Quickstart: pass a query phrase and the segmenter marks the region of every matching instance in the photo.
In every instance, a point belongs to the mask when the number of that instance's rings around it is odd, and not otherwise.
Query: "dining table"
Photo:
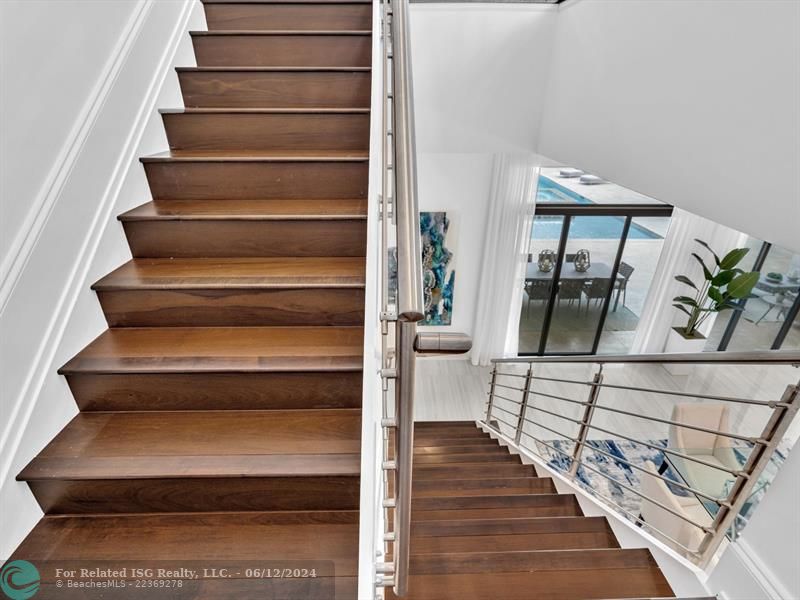
[[[574,264],[565,262],[562,266],[560,277],[563,280],[591,280],[597,278],[603,278],[610,279],[612,272],[612,267],[606,263],[602,262],[593,262],[587,270],[582,272],[576,270]],[[526,281],[545,280],[552,280],[555,271],[555,268],[548,272],[544,272],[540,271],[536,262],[531,262],[527,264],[526,275]]]
[[[612,266],[603,262],[592,262],[589,268],[585,271],[577,271],[573,262],[563,262],[560,274],[560,280],[582,280],[587,282],[596,279],[610,279],[612,274]],[[536,262],[528,262],[526,269],[526,282],[539,281],[551,281],[554,275],[555,268],[547,272],[540,271]],[[622,286],[618,286],[617,290],[613,310],[616,310],[619,302]],[[625,279],[618,274],[617,282]]]

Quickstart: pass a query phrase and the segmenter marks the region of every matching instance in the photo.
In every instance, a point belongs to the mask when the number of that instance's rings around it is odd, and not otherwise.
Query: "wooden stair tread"
[[[212,67],[176,67],[177,73],[205,73],[224,72],[228,73],[247,72],[257,73],[280,72],[295,72],[310,73],[333,72],[370,72],[372,67],[348,66],[346,67],[338,66],[260,66],[256,67],[252,66],[216,66]]]
[[[319,4],[323,5],[350,4],[372,4],[371,0],[201,0],[204,5],[219,4],[285,4],[289,5],[294,4]]]
[[[189,32],[191,36],[203,37],[204,36],[235,36],[239,35],[262,36],[368,36],[372,36],[371,30],[337,30],[333,29],[321,30],[278,30],[256,29],[254,30],[194,30]]]
[[[484,479],[447,479],[415,480],[413,486],[413,494],[417,497],[441,497],[445,496],[529,494],[534,493],[555,493],[556,490],[551,478],[527,477],[488,477]]]
[[[91,287],[96,290],[149,289],[230,289],[242,288],[273,289],[334,287],[341,288],[363,288],[365,284],[365,264],[361,257],[286,257],[282,258],[151,258],[131,260],[97,282]]]
[[[577,572],[568,569],[548,572],[476,573],[471,573],[409,575],[409,593],[402,598],[409,600],[440,600],[444,598],[458,598],[462,600],[531,600],[601,600],[631,598],[658,598],[673,597],[672,591],[660,569],[653,567],[640,568],[588,569]],[[389,589],[386,594],[387,600],[393,600],[398,597]]]
[[[603,532],[612,532],[605,517],[566,516],[560,517],[483,519],[427,521],[413,522],[411,528],[412,537],[444,536],[448,537],[459,536],[489,536],[540,533],[550,533]],[[412,545],[411,552],[415,550]]]
[[[368,152],[326,150],[322,152],[315,152],[300,150],[284,150],[280,152],[268,151],[248,151],[239,155],[226,151],[194,150],[172,150],[139,158],[142,163],[187,162],[328,162],[361,162],[368,161]]]
[[[360,472],[360,410],[232,411],[214,411],[79,413],[18,476],[19,480],[106,478],[116,479],[135,478],[251,477],[276,476],[288,477],[344,475],[358,477]]]
[[[110,329],[103,333],[60,369],[60,374],[83,373],[250,372],[308,371],[357,371],[362,369],[363,327],[167,327]]]
[[[572,571],[588,569],[595,570],[599,569],[658,568],[648,549],[632,549],[610,548],[609,549],[547,550],[504,552],[482,552],[412,555],[409,568],[410,574],[483,573],[499,573],[553,571],[568,570]]]
[[[34,562],[49,560],[329,560],[335,561],[337,575],[357,575],[358,511],[312,511],[308,512],[266,513],[251,512],[229,513],[171,514],[76,517],[44,517],[13,555]]]
[[[236,114],[307,114],[311,115],[328,114],[334,115],[349,114],[370,114],[370,108],[296,108],[292,107],[278,108],[212,107],[188,107],[184,108],[163,108],[158,110],[160,114]]]
[[[216,220],[220,219],[251,220],[266,220],[345,219],[367,219],[366,199],[328,200],[259,200],[237,199],[235,200],[161,200],[147,203],[126,212],[119,216],[120,221],[175,220]]]

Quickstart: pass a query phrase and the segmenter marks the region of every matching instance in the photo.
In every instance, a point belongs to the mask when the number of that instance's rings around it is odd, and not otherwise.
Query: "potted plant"
[[[728,310],[742,310],[738,300],[748,297],[759,279],[759,272],[745,272],[737,266],[748,253],[750,248],[736,248],[730,251],[721,258],[707,243],[699,239],[694,240],[703,247],[713,256],[714,265],[710,268],[699,254],[691,253],[702,269],[705,280],[699,285],[685,275],[677,275],[675,279],[693,290],[693,295],[683,295],[675,297],[673,306],[687,315],[688,320],[685,326],[675,327],[671,331],[667,341],[666,352],[699,352],[703,350],[706,338],[698,331],[705,321],[713,315]],[[674,373],[683,369],[669,369]]]

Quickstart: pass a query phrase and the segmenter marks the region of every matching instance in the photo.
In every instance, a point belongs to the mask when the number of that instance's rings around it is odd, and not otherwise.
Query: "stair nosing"
[[[333,29],[321,30],[238,30],[233,30],[190,30],[189,33],[191,37],[238,36],[314,36],[372,36],[372,30],[337,30]]]
[[[159,114],[224,114],[296,114],[300,115],[309,114],[336,115],[363,114],[370,114],[371,108],[321,108],[303,107],[299,108],[285,107],[281,108],[237,107],[185,107],[183,108],[163,108],[159,109]]]
[[[371,72],[371,67],[351,66],[272,66],[266,67],[236,66],[192,67],[183,66],[181,67],[175,67],[176,72],[181,73],[187,73],[196,72],[201,73],[206,72],[210,73],[217,72],[302,72],[306,73],[325,72]]]
[[[300,156],[278,155],[272,156],[234,155],[208,156],[187,154],[177,156],[155,155],[139,157],[139,161],[143,164],[172,163],[213,163],[217,162],[230,163],[290,163],[294,162],[309,163],[331,162],[336,163],[369,163],[369,154],[350,156],[337,156],[331,155],[327,156],[322,153],[316,156]]]

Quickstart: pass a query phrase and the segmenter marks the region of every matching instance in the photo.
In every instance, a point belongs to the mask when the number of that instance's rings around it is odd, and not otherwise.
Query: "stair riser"
[[[293,221],[260,221],[226,220],[177,221],[131,221],[123,224],[134,257],[178,257],[182,258],[203,257],[279,257],[364,256],[366,251],[366,224],[365,220]]]
[[[458,481],[450,480],[414,481],[413,493],[415,498],[432,497],[467,496],[484,496],[523,494],[551,494],[556,492],[555,488],[551,481],[547,479],[532,478],[519,483],[506,482],[494,483],[491,479]]]
[[[415,428],[415,437],[421,439],[430,439],[464,437],[481,437],[487,434],[474,427],[443,426],[436,429],[426,428]]]
[[[370,85],[371,77],[369,71],[317,72],[285,71],[215,71],[211,72],[181,71],[179,77],[185,107],[252,108],[368,108],[370,104]]]
[[[306,373],[172,373],[150,374],[71,374],[66,378],[81,411],[157,411],[180,410],[229,410],[359,408],[361,404],[362,372]]]
[[[540,534],[505,535],[501,534],[493,535],[457,536],[429,537],[412,537],[412,554],[474,552],[527,551],[536,550],[569,550],[611,548],[618,547],[612,536],[603,532],[588,532],[586,533],[562,533]]]
[[[489,477],[527,477],[536,476],[533,467],[526,465],[489,464],[491,465],[442,467],[432,468],[428,465],[423,465],[414,468],[414,478],[422,480],[439,479],[483,479]]]
[[[674,597],[672,590],[657,568],[602,569],[574,571],[569,569],[559,571],[537,572],[507,572],[439,575],[411,575],[409,586],[413,593],[413,600],[440,600],[444,598],[457,598],[461,600],[548,600],[594,600],[630,598],[661,598]],[[387,600],[397,599],[390,587],[386,594]]]
[[[263,290],[231,289],[209,290],[134,290],[100,291],[98,296],[110,327],[211,326],[347,325],[361,325],[364,320],[364,289],[320,289]]]
[[[162,115],[170,146],[174,150],[207,150],[236,152],[257,151],[283,151],[290,150],[323,152],[327,150],[346,151],[367,151],[369,146],[369,127],[370,115],[366,113],[340,114],[286,114],[258,114],[236,113],[208,114],[186,113],[164,113]]]
[[[474,438],[440,438],[428,440],[420,439],[415,434],[415,449],[424,448],[448,449],[454,447],[467,446],[500,448],[497,442],[488,436],[477,436]]]
[[[370,3],[346,4],[250,4],[204,4],[208,30],[372,30],[372,8]]]
[[[412,511],[412,519],[416,521],[445,520],[458,520],[488,518],[512,518],[580,516],[581,512],[570,506],[545,506],[541,507],[499,508],[472,509]]]
[[[320,67],[369,67],[371,62],[372,41],[370,35],[201,35],[192,36],[197,65],[201,67],[285,66]]]
[[[353,510],[359,507],[359,485],[357,477],[299,477],[293,478],[239,477],[233,478],[216,477],[208,478],[77,480],[30,481],[29,484],[45,514],[89,514],[234,511],[312,510]]]
[[[367,161],[349,162],[302,161],[246,162],[165,161],[145,163],[145,170],[154,200],[267,199],[358,199],[366,197],[368,182],[368,165]]]
[[[415,447],[414,452],[415,456],[433,456],[459,454],[471,454],[477,456],[501,454],[508,456],[508,449],[494,444],[488,444],[484,445],[474,444],[475,445],[457,446],[431,447]]]
[[[416,455],[414,458],[414,464],[422,465],[429,464],[439,464],[443,465],[465,463],[479,463],[483,464],[488,463],[520,464],[521,462],[518,456],[513,456],[507,453],[501,454],[473,455],[471,454],[463,455],[432,455],[434,456]]]

